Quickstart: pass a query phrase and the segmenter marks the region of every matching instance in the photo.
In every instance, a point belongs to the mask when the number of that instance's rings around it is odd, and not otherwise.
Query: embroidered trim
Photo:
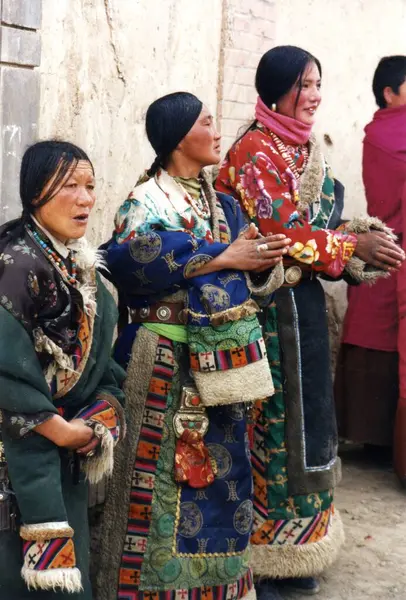
[[[119,427],[117,415],[115,409],[111,406],[109,402],[101,398],[99,398],[96,402],[86,407],[79,412],[76,417],[86,421],[88,420],[100,423],[108,429],[112,436],[115,443],[119,440]]]
[[[225,217],[221,203],[218,198],[215,191],[211,180],[211,176],[203,170],[202,173],[202,188],[203,188],[210,207],[212,224],[212,234],[214,241],[229,244],[231,241],[231,232]]]
[[[239,306],[232,307],[223,311],[221,311],[212,314],[198,313],[187,308],[186,307],[185,312],[192,316],[193,319],[199,321],[203,318],[208,318],[213,326],[219,326],[231,321],[237,321],[242,319],[245,317],[258,313],[260,309],[257,303],[253,299],[249,299]]]
[[[267,520],[251,537],[251,543],[255,545],[301,545],[318,542],[328,535],[329,530],[334,514],[334,507],[332,504],[330,507],[314,516],[305,518],[294,518],[286,520]]]
[[[51,590],[56,591],[60,590],[72,593],[79,592],[83,590],[80,571],[76,567],[76,560],[74,546],[72,539],[68,538],[61,538],[43,542],[36,542],[28,541],[23,544],[23,549],[24,561],[21,574],[29,589]]]
[[[81,321],[78,332],[78,342],[80,343],[81,353],[79,360],[75,360],[72,355],[72,362],[75,366],[74,372],[64,369],[56,369],[55,375],[56,391],[52,390],[54,400],[58,399],[70,392],[79,380],[84,370],[88,360],[92,346],[93,338],[93,331],[95,318],[82,312]]]
[[[42,570],[60,568],[72,568],[76,566],[74,545],[71,538],[60,538],[50,540],[46,542],[28,541],[23,544],[24,566],[30,569]]]
[[[138,446],[134,464],[127,527],[120,569],[118,598],[135,598],[137,593],[143,596],[144,592],[125,592],[125,585],[138,586],[140,582],[141,570],[147,545],[152,513],[152,501],[154,486],[155,474],[160,453],[167,399],[172,385],[174,369],[173,346],[171,341],[160,336],[157,347],[155,363],[145,404]]]
[[[134,592],[119,592],[117,598],[120,600],[242,600],[253,588],[253,577],[251,569],[248,569],[245,575],[233,583],[215,586],[207,586],[196,588],[159,591],[153,590],[141,590]]]
[[[190,353],[190,364],[193,371],[209,372],[216,371],[223,371],[245,366],[258,361],[266,357],[266,347],[263,337],[243,347],[237,347],[226,350],[221,350],[208,352],[194,353]]]

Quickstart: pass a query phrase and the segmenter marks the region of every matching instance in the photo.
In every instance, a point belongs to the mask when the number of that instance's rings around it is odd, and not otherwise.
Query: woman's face
[[[384,96],[386,103],[386,108],[393,108],[402,106],[406,106],[406,81],[400,85],[397,93],[395,93],[391,87],[387,86],[384,90]]]
[[[79,239],[85,235],[89,216],[95,202],[95,183],[92,168],[89,162],[85,160],[80,160],[75,167],[68,172],[59,190],[46,204],[34,210],[34,215],[38,222],[56,238],[64,244],[70,239]],[[44,195],[51,184],[55,174],[44,190],[40,198]]]
[[[320,91],[321,85],[321,77],[316,63],[310,62],[303,73],[302,82],[298,81],[295,84],[277,103],[277,112],[287,116],[292,117],[307,125],[313,125],[315,121],[315,114],[321,101],[321,95]],[[298,101],[296,106],[296,101],[299,90],[300,90]]]
[[[220,160],[221,153],[220,142],[221,137],[216,128],[213,117],[204,105],[197,120],[191,129],[185,137],[180,143],[177,148],[187,159],[196,163],[202,168],[206,166],[217,164]]]

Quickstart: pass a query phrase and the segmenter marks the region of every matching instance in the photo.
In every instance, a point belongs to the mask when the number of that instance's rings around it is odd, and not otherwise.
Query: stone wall
[[[388,54],[406,54],[406,0],[390,0],[386,3],[381,0],[280,0],[277,4],[276,44],[293,44],[304,47],[319,58],[323,67],[323,80],[322,87],[323,99],[318,118],[317,131],[321,141],[327,133],[333,144],[324,146],[335,175],[343,182],[346,188],[346,216],[350,217],[363,212],[366,207],[361,177],[361,163],[363,128],[370,120],[376,107],[372,93],[372,78],[379,59]]]
[[[263,53],[270,49],[275,44],[275,2],[271,0],[223,0],[223,26],[220,69],[219,106],[219,124],[222,135],[222,146],[225,153],[236,138],[239,131],[246,124],[253,120],[256,93],[254,85],[256,68]]]
[[[113,215],[136,181],[142,170],[151,164],[153,154],[144,134],[144,116],[148,104],[159,96],[172,91],[185,90],[195,93],[216,113],[222,14],[222,0],[207,0],[203,2],[183,0],[43,0],[43,57],[41,67],[41,98],[40,137],[59,136],[72,140],[87,149],[96,167],[98,201],[92,216],[90,236],[96,243],[107,239],[112,229]]]
[[[41,44],[39,29],[41,22],[41,0],[0,0],[0,126],[1,130],[0,153],[0,224],[14,217],[21,213],[18,189],[18,179],[21,156],[26,146],[34,141],[37,135],[40,92],[39,83],[39,72],[35,68],[40,64]]]
[[[378,58],[387,53],[406,52],[406,0],[390,0],[390,9],[382,10],[382,0],[358,0],[349,4],[347,0],[228,0],[148,0],[42,0],[43,6],[40,137],[56,135],[75,140],[89,151],[97,168],[99,200],[91,225],[91,234],[97,242],[108,234],[114,209],[124,197],[142,169],[149,164],[152,154],[144,135],[143,117],[148,103],[161,94],[178,89],[186,89],[196,93],[217,113],[225,152],[236,137],[239,130],[252,119],[255,100],[254,81],[255,69],[262,53],[275,44],[286,43],[301,45],[318,55],[323,65],[323,100],[317,130],[322,141],[326,135],[333,143],[324,146],[335,173],[346,185],[346,214],[350,216],[362,212],[365,205],[360,173],[362,130],[375,109],[371,89],[371,77]],[[6,0],[11,6],[18,0]],[[27,5],[40,0],[26,0]]]

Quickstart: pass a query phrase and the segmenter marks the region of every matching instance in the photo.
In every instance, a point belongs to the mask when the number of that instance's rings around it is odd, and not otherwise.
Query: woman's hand
[[[217,258],[221,259],[222,269],[236,269],[246,271],[253,271],[260,272],[271,268],[281,261],[286,252],[291,240],[283,234],[278,234],[252,239],[254,235],[258,235],[254,224],[243,235],[236,240]]]
[[[99,440],[95,438],[93,429],[87,425],[86,425],[84,421],[80,419],[74,419],[68,423],[70,431],[67,439],[64,446],[65,448],[73,450],[81,449],[84,450],[93,440],[97,444]]]
[[[94,452],[94,450],[99,446],[101,439],[95,436],[90,440],[91,441],[87,444],[77,449],[76,452],[82,456],[87,456],[85,455],[93,456]]]
[[[257,227],[251,223],[249,227],[232,243],[221,254],[193,272],[190,276],[191,278],[226,269],[231,269],[261,272],[271,268],[281,261],[286,252],[291,240],[283,234],[270,235],[266,237],[259,236],[259,232]]]
[[[58,415],[54,415],[52,418],[35,427],[35,431],[53,442],[59,447],[65,448],[73,450],[82,449],[88,445],[94,439],[94,431],[80,419],[74,419],[69,422]],[[95,442],[98,442],[97,437]]]
[[[368,264],[387,271],[394,270],[399,270],[405,258],[405,253],[387,234],[383,232],[374,231],[369,233],[359,234],[357,236],[358,240],[354,254],[356,256]]]

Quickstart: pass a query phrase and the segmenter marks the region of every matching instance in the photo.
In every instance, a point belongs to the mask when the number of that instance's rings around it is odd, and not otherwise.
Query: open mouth
[[[74,219],[76,222],[84,224],[87,223],[89,216],[88,214],[84,214],[80,215],[77,215]]]
[[[313,107],[311,107],[305,110],[308,112],[312,115],[314,115],[317,109],[317,106]]]

